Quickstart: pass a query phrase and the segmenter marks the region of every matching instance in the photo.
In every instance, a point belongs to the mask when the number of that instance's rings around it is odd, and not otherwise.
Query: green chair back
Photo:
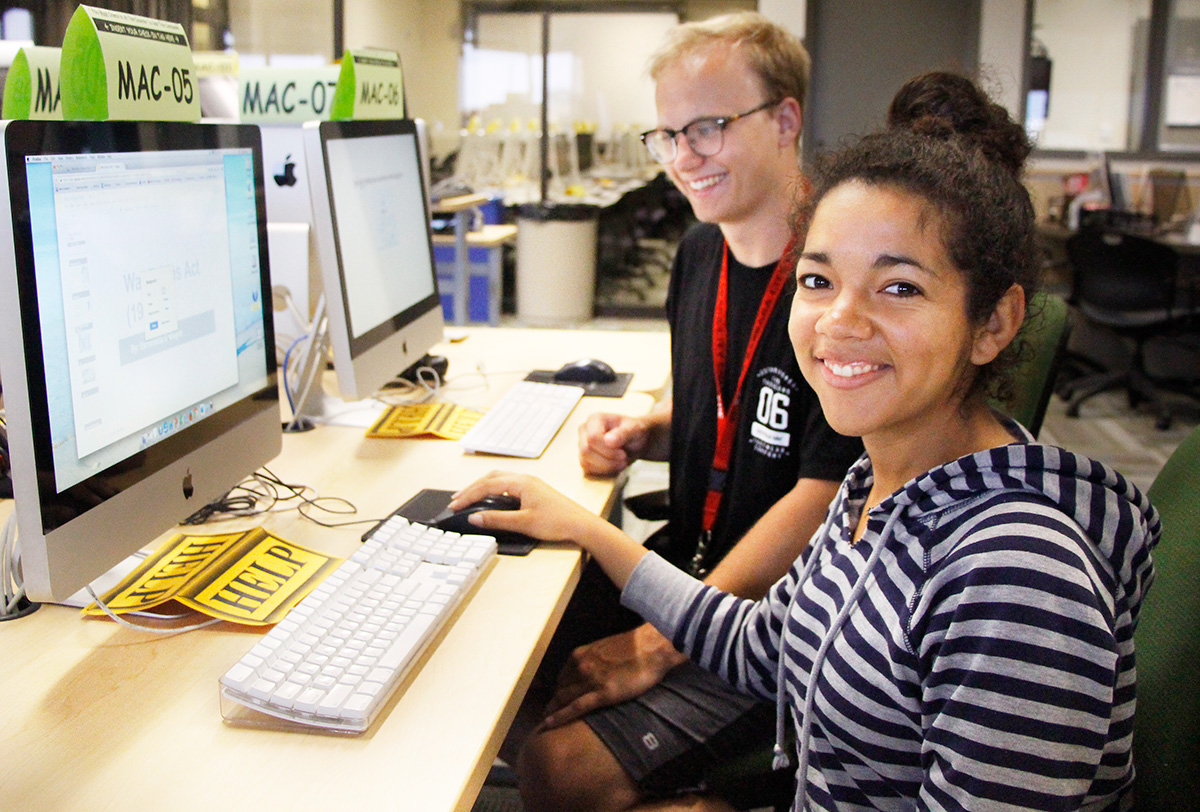
[[[1138,680],[1134,740],[1136,809],[1140,812],[1194,809],[1200,806],[1200,428],[1196,429],[1178,446],[1147,492],[1162,518],[1162,536],[1153,554],[1156,576],[1140,614],[1135,636]]]
[[[1016,340],[1027,344],[1013,373],[1013,396],[1006,402],[993,404],[999,409],[1023,425],[1036,437],[1039,433],[1070,332],[1069,311],[1065,300],[1056,295],[1040,291],[1030,298],[1028,309],[1029,315]]]

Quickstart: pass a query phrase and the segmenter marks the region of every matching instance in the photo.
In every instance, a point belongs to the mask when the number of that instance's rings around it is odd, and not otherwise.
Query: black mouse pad
[[[423,489],[393,512],[392,516],[397,515],[409,521],[428,525],[432,525],[451,514],[447,508],[454,491],[427,489]],[[537,544],[537,540],[520,534],[509,533],[497,538],[498,553],[508,555],[527,555]],[[374,526],[361,536],[364,541],[381,525],[387,520],[385,519]]]
[[[586,396],[620,398],[625,394],[632,379],[634,373],[616,373],[616,378],[613,382],[603,383],[559,382],[554,380],[555,370],[534,370],[527,375],[524,380],[528,381],[546,383],[561,383],[565,385],[574,385],[584,388]]]

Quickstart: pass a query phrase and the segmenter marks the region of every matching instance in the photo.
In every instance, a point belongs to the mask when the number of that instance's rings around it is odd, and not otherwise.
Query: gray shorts
[[[722,788],[711,786],[710,772],[714,766],[740,755],[762,749],[769,751],[774,739],[774,706],[736,691],[721,679],[688,661],[669,671],[660,684],[635,699],[600,709],[583,718],[611,752],[649,800],[693,792],[718,791]],[[788,770],[775,774],[790,782]]]

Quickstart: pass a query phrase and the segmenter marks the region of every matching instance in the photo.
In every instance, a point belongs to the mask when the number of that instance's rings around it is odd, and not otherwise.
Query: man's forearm
[[[662,400],[658,401],[644,417],[647,427],[647,442],[645,448],[638,454],[638,458],[653,461],[665,461],[669,459],[671,436],[672,401],[669,396]]]
[[[825,480],[801,479],[791,491],[774,504],[728,553],[705,581],[724,591],[746,598],[756,599],[763,597],[774,583],[784,576],[793,562],[799,557],[822,522],[829,506],[838,489],[839,483]]]

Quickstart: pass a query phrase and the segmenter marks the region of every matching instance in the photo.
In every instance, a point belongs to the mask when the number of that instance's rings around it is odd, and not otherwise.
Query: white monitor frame
[[[271,302],[261,147],[257,129],[250,125],[177,123],[12,121],[0,123],[4,148],[1,169],[6,193],[0,193],[0,219],[13,225],[0,238],[0,350],[22,573],[27,596],[33,601],[62,601],[154,540],[276,456],[282,448]],[[251,369],[257,352],[263,353],[260,371],[242,374],[231,403],[221,393],[212,400],[217,410],[191,409],[150,441],[142,434],[141,448],[66,487],[57,486],[47,381],[49,377],[39,310],[25,162],[27,156],[233,149],[253,157],[253,240],[243,257],[259,273],[259,282],[241,290],[262,305],[247,312],[261,313],[261,348],[253,340],[241,348]],[[138,239],[138,223],[130,222],[128,239]]]
[[[308,361],[309,371],[320,368],[323,340],[331,345],[339,395],[346,400],[367,398],[426,354],[443,337],[443,319],[429,225],[430,221],[417,123],[407,119],[306,122],[304,132],[318,261],[322,278],[327,337],[315,335]],[[348,224],[338,224],[335,184],[330,182],[331,151],[340,148],[356,151],[355,142],[369,140],[377,144],[395,138],[403,151],[388,157],[404,175],[396,203],[401,211],[391,223],[410,238],[404,245],[402,265],[393,270],[420,285],[419,295],[365,330],[354,328],[352,295],[356,268],[348,268]],[[311,397],[294,407],[303,414],[322,414],[322,408]]]

